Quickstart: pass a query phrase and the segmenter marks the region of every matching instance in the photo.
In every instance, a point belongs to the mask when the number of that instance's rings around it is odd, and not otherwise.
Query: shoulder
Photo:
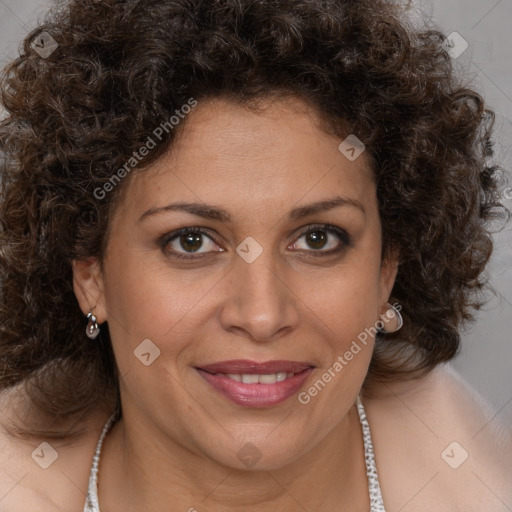
[[[367,412],[374,441],[376,457],[384,500],[389,508],[410,512],[428,509],[472,512],[484,510],[491,512],[512,509],[512,428],[501,420],[498,412],[492,407],[449,365],[441,365],[422,379],[379,385],[367,401]]]
[[[23,439],[10,435],[7,428],[14,416],[13,397],[4,391],[0,395],[0,410],[2,411],[0,421],[0,511],[5,512],[24,512],[28,509],[32,512],[62,512],[72,510],[82,510],[84,505],[91,463],[97,441],[106,418],[104,414],[92,415],[83,435],[71,442],[67,441],[41,438],[35,439]]]

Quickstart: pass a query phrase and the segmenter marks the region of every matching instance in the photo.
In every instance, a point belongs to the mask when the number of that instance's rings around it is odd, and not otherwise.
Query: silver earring
[[[99,334],[100,330],[100,328],[97,322],[97,318],[91,313],[93,312],[89,312],[87,316],[87,318],[89,321],[86,328],[86,334],[88,338],[92,339],[96,339]]]
[[[396,324],[395,328],[390,329],[386,329],[382,328],[381,330],[384,334],[396,332],[402,328],[403,324],[403,318],[399,310],[394,306],[388,303],[387,304],[388,308],[387,312],[383,316],[387,318],[387,321],[395,320]],[[381,322],[385,325],[386,322]]]

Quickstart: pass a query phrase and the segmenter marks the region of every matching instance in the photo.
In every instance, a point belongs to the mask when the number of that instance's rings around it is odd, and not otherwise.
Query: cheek
[[[355,251],[342,264],[314,276],[310,273],[302,275],[298,283],[298,293],[311,313],[318,318],[318,324],[322,323],[329,327],[339,342],[344,344],[349,340],[355,337],[366,328],[374,324],[379,319],[380,307],[380,260],[374,256],[378,252],[368,251]]]
[[[339,281],[338,292],[331,291],[322,298],[323,308],[317,307],[318,317],[322,321],[317,321],[315,329],[317,331],[324,326],[325,338],[328,342],[329,348],[329,356],[324,360],[323,371],[331,370],[329,375],[335,374],[340,377],[331,380],[345,383],[344,387],[351,382],[358,382],[363,379],[368,367],[373,351],[375,332],[372,328],[377,320],[373,312],[377,309],[376,293],[374,287],[359,280],[352,284],[352,278]],[[326,380],[331,378],[325,375]]]
[[[157,261],[146,254],[132,251],[118,251],[114,248],[104,266],[105,300],[108,316],[108,323],[114,349],[119,367],[133,365],[133,353],[143,340],[150,339],[167,356],[172,359],[187,346],[190,333],[197,329],[195,319],[201,311],[201,306],[207,299],[209,293],[223,275],[219,272],[199,273],[193,271],[181,272],[172,271],[165,261]]]

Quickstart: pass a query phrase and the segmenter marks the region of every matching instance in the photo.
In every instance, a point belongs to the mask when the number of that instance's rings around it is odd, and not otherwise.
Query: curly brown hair
[[[94,344],[84,335],[85,321],[73,292],[71,261],[97,257],[101,261],[108,237],[109,220],[124,183],[99,200],[96,193],[147,139],[154,129],[189,100],[223,96],[247,106],[273,94],[291,94],[313,105],[333,134],[354,133],[365,144],[375,172],[384,250],[399,250],[399,270],[391,298],[401,304],[405,324],[397,334],[379,334],[365,385],[372,381],[418,377],[458,353],[460,327],[480,305],[485,282],[483,271],[493,249],[488,222],[503,213],[498,198],[499,167],[487,163],[494,153],[491,138],[494,116],[477,93],[462,84],[443,45],[445,34],[432,27],[414,28],[403,15],[402,9],[390,0],[108,0],[97,2],[72,0],[55,7],[44,23],[26,37],[20,57],[3,69],[0,98],[8,116],[0,123],[1,172],[0,219],[0,390],[21,386],[29,396],[31,407],[50,418],[55,427],[74,417],[77,423],[94,409],[119,405],[118,377],[107,325]],[[40,56],[31,43],[44,32],[59,44],[52,55]],[[144,159],[145,168],[167,151],[177,132],[169,129],[158,146]],[[36,430],[46,436],[62,437],[61,430]]]

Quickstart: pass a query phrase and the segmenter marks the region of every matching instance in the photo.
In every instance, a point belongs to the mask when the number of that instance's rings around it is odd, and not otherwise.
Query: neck
[[[313,510],[338,512],[364,508],[369,509],[368,488],[364,458],[364,446],[358,413],[355,406],[321,442],[286,466],[272,471],[242,471],[221,465],[213,460],[203,457],[166,437],[160,432],[144,432],[138,423],[130,418],[123,418],[113,426],[103,445],[99,475],[99,501],[101,509],[113,512],[136,510],[168,511],[171,503],[173,510],[193,511],[212,510],[228,512],[243,510],[250,512]]]

